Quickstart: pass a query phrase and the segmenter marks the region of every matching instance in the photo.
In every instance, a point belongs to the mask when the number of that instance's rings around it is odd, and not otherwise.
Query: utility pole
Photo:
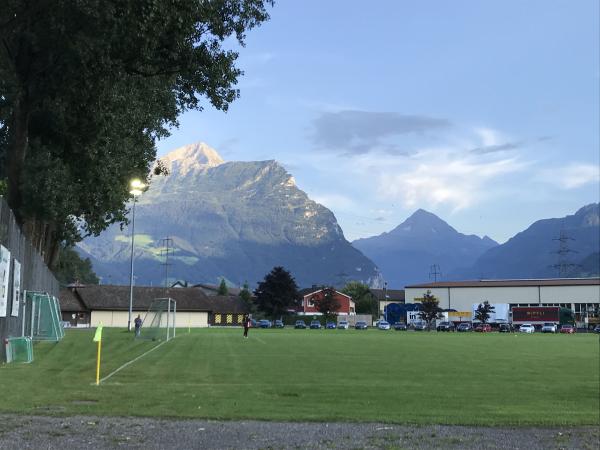
[[[173,239],[167,236],[167,237],[161,240],[161,259],[164,258],[164,262],[160,265],[163,265],[165,273],[164,284],[165,289],[168,289],[168,282],[169,266],[173,265],[169,261],[169,257],[173,255],[174,251],[173,246]]]
[[[551,252],[558,255],[558,259],[556,264],[550,266],[558,271],[559,278],[563,278],[567,277],[571,270],[581,265],[572,263],[569,260],[569,254],[572,253],[578,253],[578,252],[569,248],[569,241],[573,241],[576,239],[569,237],[563,228],[560,233],[558,238],[553,238],[553,241],[559,241],[559,247],[558,251]]]
[[[441,280],[441,270],[439,265],[438,264],[434,264],[430,266],[429,279],[434,279],[434,282],[437,282],[439,276]]]

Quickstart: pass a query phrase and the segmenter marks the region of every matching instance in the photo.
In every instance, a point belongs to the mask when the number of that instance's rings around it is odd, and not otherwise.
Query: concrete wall
[[[470,311],[473,303],[480,303],[486,300],[490,303],[523,303],[527,304],[540,303],[600,303],[600,286],[528,286],[524,287],[466,287],[434,288],[428,290],[439,300],[441,309],[455,309],[459,311]],[[405,291],[406,303],[414,303],[416,299],[422,298],[427,289],[419,288],[407,288]]]
[[[128,311],[91,311],[91,327],[97,327],[101,322],[103,326],[112,327],[121,327],[126,328],[128,320]],[[178,328],[191,327],[197,328],[208,327],[208,312],[182,312],[178,311],[176,317],[176,325]],[[133,311],[132,318],[132,322],[138,315],[149,324],[152,320],[152,316],[146,317],[147,311]]]

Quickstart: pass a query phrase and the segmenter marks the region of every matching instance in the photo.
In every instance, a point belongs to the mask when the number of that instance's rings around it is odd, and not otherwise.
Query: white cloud
[[[504,140],[500,133],[496,130],[486,127],[481,128],[476,128],[475,133],[480,137],[483,146],[493,146],[498,145]]]
[[[324,194],[315,194],[313,195],[309,194],[309,197],[316,202],[330,209],[335,210],[356,210],[358,207],[356,203],[350,198],[346,196],[340,194],[330,193]]]
[[[556,185],[564,189],[573,189],[578,188],[587,184],[600,182],[600,169],[597,165],[578,163],[573,163],[568,166],[541,170],[536,178],[540,181]]]
[[[481,200],[490,189],[498,177],[522,170],[527,164],[519,161],[515,158],[493,159],[462,154],[446,150],[434,150],[419,153],[418,157],[405,161],[401,170],[395,171],[389,171],[380,177],[378,192],[381,197],[400,201],[406,207],[416,207],[446,205],[456,211],[469,207]]]

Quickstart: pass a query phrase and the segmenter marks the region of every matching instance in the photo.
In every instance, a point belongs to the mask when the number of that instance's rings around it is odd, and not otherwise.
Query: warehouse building
[[[507,304],[511,307],[520,306],[557,306],[569,308],[575,313],[575,318],[580,326],[600,323],[600,278],[574,279],[529,279],[461,281],[445,281],[412,285],[405,288],[405,297],[407,303],[419,302],[428,290],[440,301],[440,308],[460,311],[471,311],[472,305],[483,302]]]

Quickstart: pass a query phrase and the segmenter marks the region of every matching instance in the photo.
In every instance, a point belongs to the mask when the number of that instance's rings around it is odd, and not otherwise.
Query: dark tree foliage
[[[484,301],[484,302],[479,304],[475,312],[475,319],[479,321],[484,324],[487,322],[490,317],[491,313],[495,311],[495,306],[490,305],[488,301]]]
[[[435,296],[431,294],[431,291],[427,291],[423,296],[423,300],[421,301],[422,309],[419,313],[420,318],[427,323],[428,327],[428,331],[431,327],[431,323],[436,319],[440,317],[441,308],[439,308],[439,300]]]
[[[73,247],[69,247],[63,246],[61,249],[59,262],[54,270],[54,274],[61,285],[63,286],[74,283],[89,284],[98,284],[99,280],[94,271],[93,270],[91,262],[89,258],[82,259]]]
[[[263,312],[269,317],[273,319],[279,317],[284,314],[290,309],[296,308],[299,303],[299,297],[298,288],[294,279],[289,272],[282,267],[278,266],[265,276],[264,280],[259,283],[257,288],[254,292],[258,309]]]
[[[379,308],[378,301],[374,294],[371,291],[368,285],[357,281],[353,281],[346,284],[342,291],[345,294],[351,296],[355,304],[357,314],[370,314],[374,317],[377,317],[379,313]]]
[[[250,292],[249,286],[247,280],[240,291],[239,296],[246,304],[249,312],[252,313],[256,312],[256,306],[253,300],[251,290]]]
[[[71,243],[88,234],[98,234],[112,223],[126,221],[129,179],[135,177],[147,180],[156,153],[155,141],[168,135],[168,128],[177,125],[177,115],[186,110],[204,108],[203,97],[217,109],[225,110],[239,94],[235,86],[242,72],[236,66],[237,53],[229,49],[233,37],[243,46],[246,32],[268,19],[266,8],[273,0],[3,0],[0,9],[0,178],[7,181],[7,200],[27,235],[49,263],[55,261],[60,241]]]
[[[224,278],[222,278],[217,292],[217,295],[224,296],[228,295],[228,288]]]
[[[325,316],[326,320],[328,320],[334,317],[341,306],[339,302],[335,297],[336,293],[335,289],[331,287],[326,287],[322,289],[322,297],[315,300],[315,308]]]

